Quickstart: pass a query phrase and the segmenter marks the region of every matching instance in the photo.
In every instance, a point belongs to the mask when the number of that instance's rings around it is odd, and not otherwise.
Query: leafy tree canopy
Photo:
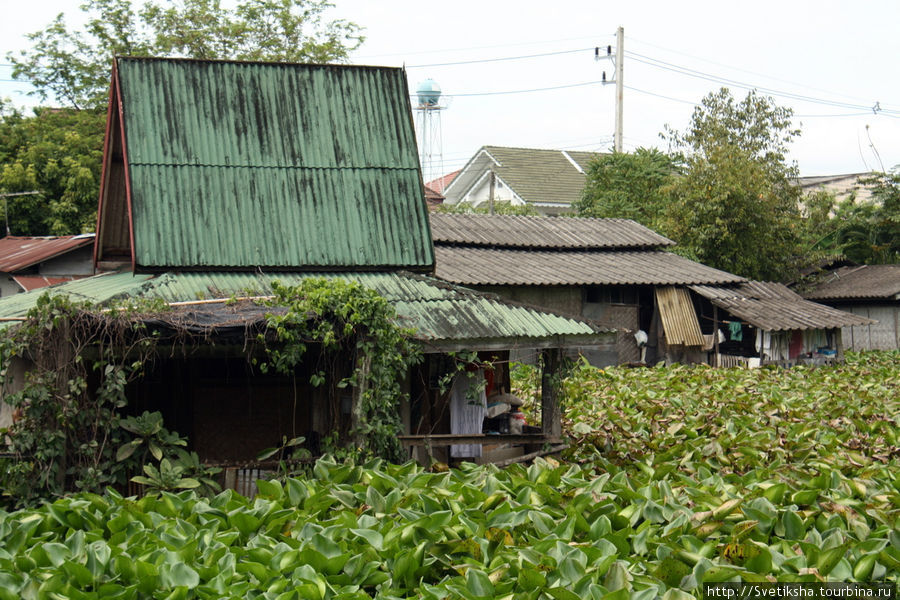
[[[84,30],[69,30],[61,13],[47,27],[28,36],[34,45],[18,54],[10,53],[6,57],[14,64],[13,77],[31,80],[41,100],[61,102],[75,108],[100,107],[106,103],[111,60],[114,55],[141,56],[176,56],[203,59],[267,60],[285,62],[328,62],[344,60],[363,40],[360,28],[353,23],[342,20],[327,20],[324,13],[332,5],[325,0],[242,0],[232,8],[223,7],[220,0],[179,0],[168,2],[147,0],[136,10],[131,0],[87,0],[80,8],[90,16]]]
[[[0,190],[8,193],[32,191],[41,191],[39,195],[18,196],[5,198],[6,225],[12,235],[63,235],[94,231],[102,156],[102,140],[106,111],[38,108],[29,115],[0,101]]]
[[[825,239],[830,250],[843,254],[847,258],[861,264],[888,264],[900,262],[900,172],[896,169],[890,173],[879,173],[860,180],[861,184],[871,186],[872,200],[864,202],[856,202],[852,198],[838,204],[834,209],[829,228],[833,233]]]
[[[588,164],[587,181],[582,197],[575,207],[580,216],[604,218],[625,218],[632,219],[652,229],[660,229],[667,205],[667,196],[663,189],[680,171],[680,165],[677,159],[656,149],[639,148],[633,153],[621,153],[617,152],[600,155]]]
[[[671,203],[667,211],[665,233],[677,240],[683,249],[703,263],[754,279],[780,279],[794,275],[800,250],[799,209],[800,189],[794,183],[798,174],[796,164],[786,162],[788,144],[800,133],[791,124],[792,110],[775,105],[772,99],[752,91],[741,101],[735,100],[726,88],[706,96],[694,112],[689,128],[683,132],[669,131],[668,139],[675,151],[685,156],[685,174],[670,187]]]
[[[668,128],[664,136],[671,146],[667,154],[654,150],[640,149],[633,154],[613,154],[602,157],[591,165],[583,198],[577,206],[579,215],[632,218],[677,241],[679,245],[676,251],[711,266],[754,279],[780,279],[793,274],[797,266],[800,243],[799,187],[794,184],[797,174],[796,165],[787,161],[787,146],[800,132],[792,127],[790,109],[778,107],[772,99],[751,92],[742,100],[737,100],[725,88],[706,96],[695,109],[689,126],[682,133]]]
[[[14,77],[31,81],[40,100],[63,105],[62,109],[38,108],[31,115],[0,100],[0,192],[38,191],[42,194],[7,198],[10,232],[21,235],[62,235],[94,230],[111,62],[114,55],[145,56],[176,56],[204,59],[266,60],[292,62],[328,62],[344,60],[362,41],[361,29],[351,22],[326,19],[325,11],[331,6],[326,0],[241,0],[231,8],[222,7],[220,0],[146,0],[141,6],[128,0],[87,0],[80,8],[90,17],[82,30],[70,30],[61,13],[47,27],[28,36],[33,47],[7,57],[13,64]]]

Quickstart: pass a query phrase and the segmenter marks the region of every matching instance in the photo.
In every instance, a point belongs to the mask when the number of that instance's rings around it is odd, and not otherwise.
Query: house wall
[[[469,203],[475,206],[487,205],[490,199],[490,177],[489,172],[485,172],[485,174],[468,193],[462,197],[461,202]],[[513,191],[498,178],[495,183],[494,196],[495,202],[503,202],[518,205],[524,204],[521,199],[516,196]]]
[[[873,325],[846,327],[842,329],[842,337],[845,349],[857,351],[866,350],[887,350],[900,349],[900,305],[896,304],[830,304],[836,308],[878,321]]]
[[[590,301],[593,295],[588,293],[587,288],[597,288],[602,286],[472,286],[480,290],[490,292],[513,301],[531,305],[570,315],[580,316],[597,321],[617,330],[615,344],[585,347],[570,350],[567,355],[571,357],[583,356],[594,366],[603,367],[632,362],[640,361],[640,352],[632,334],[639,329],[639,305],[609,301],[608,295],[600,294],[596,303]],[[511,360],[530,363],[537,359],[535,351],[514,351]],[[637,293],[633,295],[636,301]]]
[[[21,287],[15,282],[9,273],[2,273],[0,276],[0,297],[6,297],[18,293],[22,291]]]
[[[81,275],[85,276],[93,274],[93,246],[91,245],[73,251],[41,263],[38,268],[38,274],[45,276],[58,276]]]
[[[30,368],[32,363],[19,357],[14,357],[11,361],[8,371],[6,375],[8,379],[0,390],[0,429],[7,428],[11,426],[13,422],[13,408],[4,401],[7,395],[15,393],[21,390],[25,384],[25,375]]]
[[[157,360],[146,376],[130,385],[128,390],[129,412],[139,414],[144,411],[159,411],[163,414],[165,427],[189,438],[189,446],[204,461],[216,463],[251,463],[262,450],[280,445],[283,437],[304,436],[311,452],[316,455],[321,437],[331,431],[331,411],[341,409],[332,405],[324,386],[314,389],[309,383],[310,372],[299,368],[294,377],[275,374],[262,374],[248,363],[246,356],[236,356],[237,350],[232,355],[183,357],[176,355],[171,358]],[[335,397],[334,404],[339,405],[342,398]]]

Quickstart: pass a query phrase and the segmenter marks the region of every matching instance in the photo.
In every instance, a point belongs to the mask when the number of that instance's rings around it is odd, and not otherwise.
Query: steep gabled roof
[[[809,299],[818,300],[865,299],[900,299],[900,264],[849,266],[834,270],[804,296]]]
[[[453,203],[458,202],[480,181],[484,173],[493,169],[499,179],[526,203],[567,207],[579,199],[585,184],[585,172],[588,161],[597,153],[542,149],[515,148],[496,146],[483,146],[444,190],[445,197]]]
[[[430,217],[432,234],[435,244],[446,245],[468,245],[494,247],[557,249],[643,249],[674,245],[673,241],[632,220],[626,219],[600,219],[588,218],[439,213],[432,213]]]
[[[735,287],[691,286],[692,290],[708,299],[715,305],[726,310],[733,315],[765,331],[823,329],[872,324],[872,320],[803,299],[784,285],[778,283],[751,281]]]
[[[80,248],[94,244],[94,234],[81,234],[83,235],[34,237],[26,236],[6,236],[0,240],[0,272],[10,273],[30,267]]]
[[[129,260],[135,269],[274,269],[279,270],[387,269],[406,268],[428,272],[434,263],[404,71],[393,68],[130,58],[117,58],[114,66],[98,227],[97,262]]]

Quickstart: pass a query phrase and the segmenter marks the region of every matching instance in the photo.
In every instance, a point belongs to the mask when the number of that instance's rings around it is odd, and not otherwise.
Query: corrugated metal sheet
[[[666,238],[632,220],[624,219],[607,219],[470,214],[431,213],[431,232],[436,245],[452,244],[494,247],[506,247],[560,249],[640,249],[674,245],[673,241]]]
[[[150,59],[118,59],[117,66],[125,118],[126,149],[132,189],[136,263],[143,267],[319,268],[400,267],[429,270],[434,261],[404,71],[392,68]]]
[[[705,342],[690,295],[687,289],[679,287],[661,287],[655,289],[660,318],[662,322],[667,345],[705,346]]]
[[[80,299],[103,302],[111,298],[132,297],[159,298],[171,302],[269,293],[274,279],[290,285],[311,277],[330,277],[356,281],[378,292],[394,305],[403,325],[417,329],[417,338],[430,343],[498,340],[525,345],[547,342],[559,345],[570,343],[584,344],[613,336],[607,330],[583,320],[504,301],[493,295],[476,292],[428,277],[409,273],[281,273],[271,274],[195,272],[191,273],[167,273],[155,276],[123,274],[98,276],[50,288],[55,293],[69,293]],[[14,317],[24,315],[40,295],[35,291],[0,300],[0,317]]]
[[[140,288],[153,276],[145,274],[134,275],[129,273],[108,273],[102,274],[10,296],[0,298],[0,318],[12,318],[24,316],[30,309],[34,307],[38,298],[45,293],[54,294],[65,294],[75,301],[95,303],[103,303],[115,298],[125,298],[140,295]]]
[[[84,234],[72,236],[52,236],[42,237],[8,236],[0,239],[0,272],[12,272],[29,267],[85,246],[93,244],[94,240],[94,234]]]
[[[699,286],[691,286],[690,289],[707,298],[714,304],[726,310],[733,315],[765,331],[824,329],[872,324],[873,320],[812,302],[804,299],[782,284],[756,281],[733,287]]]
[[[29,291],[85,277],[86,276],[52,276],[30,275],[18,275],[11,278],[25,291]]]
[[[746,281],[741,277],[700,264],[680,256],[662,251],[611,251],[595,252],[519,250],[436,246],[437,263],[435,274],[440,278],[463,285],[670,285],[735,283]]]
[[[875,265],[843,267],[834,271],[812,290],[804,294],[805,298],[815,300],[834,300],[856,298],[896,298],[900,293],[900,264],[890,264],[888,265]]]

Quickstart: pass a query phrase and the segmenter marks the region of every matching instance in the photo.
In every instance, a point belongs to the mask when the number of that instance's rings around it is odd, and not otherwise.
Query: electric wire
[[[531,59],[542,57],[570,54],[581,52],[592,51],[595,47],[558,51],[534,54],[483,59],[478,59],[462,61],[415,65],[406,65],[406,69],[420,68],[450,66],[474,64]]]
[[[806,102],[857,110],[873,110],[872,107],[863,105],[824,99],[751,84],[728,78],[722,77],[685,67],[630,51],[625,54],[630,59],[657,68],[697,78],[750,90],[757,90],[764,93]],[[900,112],[888,109],[880,109],[874,113],[887,115]]]
[[[459,93],[449,94],[443,93],[441,97],[464,97],[487,96],[503,95],[520,94],[549,91],[555,90],[589,86],[602,84],[602,81],[590,81],[584,82],[539,88],[533,88],[529,89],[486,92]],[[410,98],[417,98],[416,94],[410,94]]]
[[[730,65],[662,46],[638,39],[630,35],[626,37],[626,41],[631,41],[661,50],[677,54],[731,70],[737,71],[783,83],[824,93],[831,95],[838,96],[859,101],[864,101],[859,98],[840,93],[811,86],[780,78],[774,77],[770,75]]]
[[[354,60],[365,60],[373,58],[433,54],[455,52],[464,52],[476,50],[533,46],[544,44],[590,40],[594,40],[597,36],[585,36],[578,37],[538,41],[523,42],[512,44],[502,44],[488,45],[464,48],[442,49],[426,50],[410,52],[401,52],[354,57]]]

